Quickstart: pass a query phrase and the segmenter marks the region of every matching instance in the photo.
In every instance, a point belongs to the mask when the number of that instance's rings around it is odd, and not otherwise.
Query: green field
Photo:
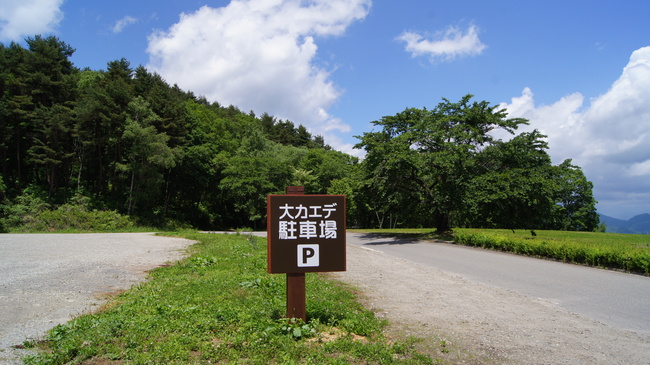
[[[434,239],[450,241],[460,244],[543,258],[554,259],[566,262],[618,270],[645,275],[650,275],[650,235],[619,234],[594,232],[552,231],[539,230],[532,232],[528,230],[513,230],[459,228],[454,230],[453,234],[443,236],[437,235],[429,229],[362,230],[364,232],[398,236],[408,236],[423,239]]]
[[[385,322],[358,303],[351,289],[339,282],[318,274],[307,274],[307,323],[292,322],[283,318],[286,303],[284,274],[269,275],[266,271],[266,240],[248,235],[224,235],[188,233],[181,236],[200,242],[190,247],[191,255],[177,264],[152,271],[150,280],[118,295],[94,314],[80,316],[66,324],[54,327],[42,342],[26,344],[39,350],[40,354],[26,359],[27,364],[66,364],[70,363],[109,364],[322,364],[431,364],[439,361],[417,351],[415,338],[399,342],[389,341],[384,334]],[[443,355],[449,349],[442,340],[438,349],[428,350]]]

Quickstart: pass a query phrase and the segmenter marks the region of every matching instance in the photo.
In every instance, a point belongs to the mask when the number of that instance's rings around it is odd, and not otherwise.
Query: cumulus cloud
[[[138,19],[127,15],[123,18],[117,21],[113,27],[112,30],[113,33],[120,33],[129,25],[134,24],[138,22]]]
[[[181,14],[180,21],[165,31],[150,34],[148,50],[150,61],[148,69],[158,72],[168,81],[195,92],[223,105],[234,105],[245,111],[252,110],[259,114],[263,112],[304,125],[314,133],[327,136],[335,131],[348,132],[350,127],[329,114],[328,110],[341,94],[341,90],[329,79],[331,71],[318,66],[314,62],[317,51],[316,37],[335,36],[342,35],[350,24],[365,17],[369,12],[370,0],[317,0],[306,2],[298,0],[233,0],[229,5],[219,8],[203,7],[191,14]]]
[[[560,162],[568,158],[576,158],[577,149],[581,149],[575,143],[576,139],[583,139],[583,120],[580,111],[584,102],[584,98],[579,92],[564,97],[551,105],[536,106],[533,91],[529,88],[524,88],[521,96],[512,98],[510,104],[502,103],[499,107],[507,109],[509,117],[521,117],[530,120],[530,126],[521,126],[517,132],[528,132],[536,129],[549,137],[549,146],[554,160]],[[502,131],[495,131],[496,137],[504,139],[512,138],[510,134]]]
[[[416,32],[404,32],[396,39],[406,43],[405,50],[411,53],[412,57],[427,56],[434,62],[437,60],[443,60],[450,61],[458,57],[480,55],[487,46],[480,41],[478,36],[479,28],[474,25],[470,25],[466,32],[461,31],[458,27],[449,27],[444,32],[440,32],[430,37]]]
[[[54,30],[59,23],[63,18],[63,13],[60,8],[64,0],[23,0],[19,1],[11,0],[0,0],[0,41],[20,41],[27,36],[32,36],[36,34],[48,33]]]
[[[567,96],[551,105],[535,105],[533,92],[528,88],[524,89],[521,96],[513,98],[510,103],[500,104],[509,111],[509,117],[522,117],[530,120],[530,126],[525,127],[522,131],[537,129],[548,136],[549,152],[555,163],[571,157],[576,164],[582,167],[586,175],[595,185],[594,189],[601,213],[622,218],[629,218],[636,214],[650,212],[650,47],[644,47],[633,52],[621,75],[606,93],[591,100],[589,105],[585,106],[584,97],[578,93]]]

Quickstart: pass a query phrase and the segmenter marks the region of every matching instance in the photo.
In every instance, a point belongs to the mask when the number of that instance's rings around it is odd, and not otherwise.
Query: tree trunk
[[[132,174],[132,176],[131,181],[129,195],[128,202],[129,200],[128,211],[128,215],[132,215],[133,199],[134,180],[135,178],[135,172],[133,169]]]
[[[451,231],[450,223],[449,218],[449,214],[440,212],[436,212],[435,215],[436,229],[437,233],[441,234],[447,232]]]
[[[381,228],[382,230],[383,226],[384,214],[383,216],[382,214],[380,219],[380,215],[378,211],[375,212],[378,221],[379,227],[380,230]]]
[[[46,171],[46,175],[48,182],[48,189],[49,187],[48,195],[48,199],[50,199],[51,200],[53,193],[55,185],[55,177],[56,167],[54,166],[50,166]]]
[[[22,192],[22,173],[21,168],[22,160],[21,162],[20,143],[20,138],[16,132],[16,170],[17,174],[16,178],[18,190]]]

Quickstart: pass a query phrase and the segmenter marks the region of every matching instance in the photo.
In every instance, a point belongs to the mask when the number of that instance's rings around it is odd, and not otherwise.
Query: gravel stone
[[[21,364],[20,358],[30,353],[27,349],[15,348],[28,340],[37,340],[43,337],[48,330],[59,324],[63,324],[75,317],[98,308],[112,293],[127,289],[134,284],[146,280],[147,271],[168,262],[176,261],[184,255],[184,249],[194,242],[184,239],[158,236],[148,233],[113,233],[105,234],[0,234],[0,327],[0,364]]]

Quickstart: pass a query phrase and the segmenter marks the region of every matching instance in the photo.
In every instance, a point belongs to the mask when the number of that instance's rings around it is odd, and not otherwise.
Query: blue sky
[[[104,69],[109,61],[125,58],[134,66],[142,65],[160,74],[169,82],[225,105],[233,104],[245,111],[263,112],[304,125],[336,148],[359,156],[361,152],[351,148],[358,140],[353,137],[373,129],[370,122],[410,107],[435,107],[443,97],[455,102],[467,93],[507,109],[512,117],[526,117],[532,124],[524,130],[538,129],[547,135],[554,164],[571,157],[593,183],[600,213],[624,219],[650,211],[650,21],[650,4],[645,0],[607,1],[529,1],[321,0],[157,1],[147,0],[98,2],[83,0],[0,0],[0,42],[21,41],[28,36],[53,34],[77,49],[72,59],[78,68]]]

